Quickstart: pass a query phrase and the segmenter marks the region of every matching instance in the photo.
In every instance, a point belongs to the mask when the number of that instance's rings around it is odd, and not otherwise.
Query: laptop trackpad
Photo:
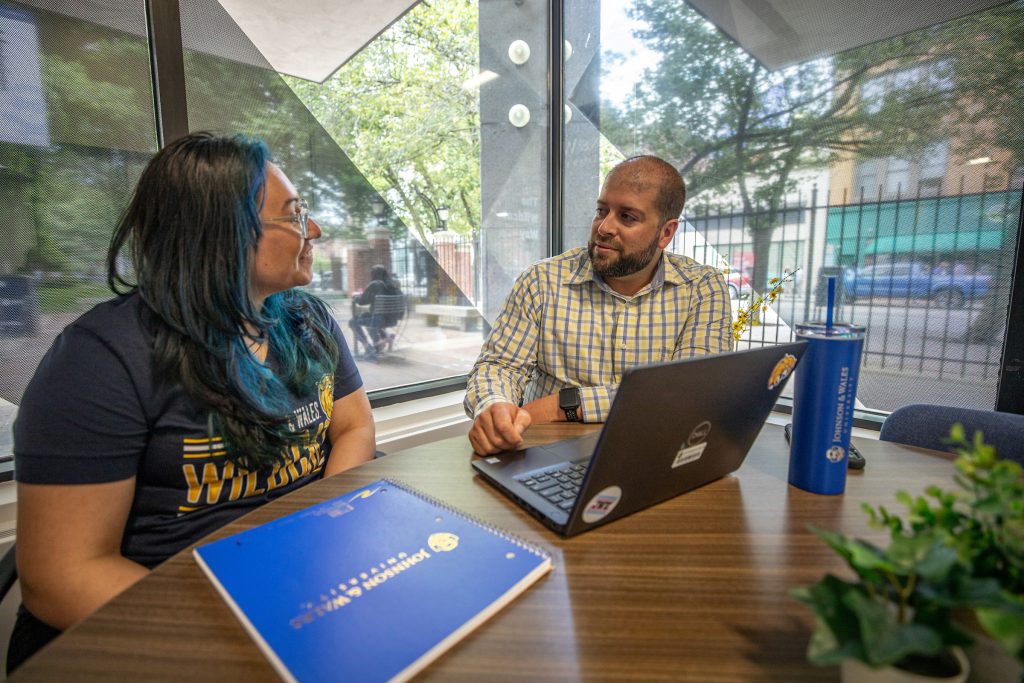
[[[583,458],[589,458],[593,453],[600,435],[600,431],[596,431],[578,438],[565,440],[556,442],[539,447],[542,450],[548,453],[557,454],[563,457],[567,460],[577,460]]]

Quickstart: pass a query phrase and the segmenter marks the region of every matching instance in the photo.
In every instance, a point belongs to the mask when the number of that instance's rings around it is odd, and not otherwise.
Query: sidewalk
[[[356,359],[365,387],[369,391],[468,373],[478,354],[483,340],[482,331],[465,332],[460,330],[441,327],[428,327],[422,317],[409,314],[391,353],[387,353],[375,360]],[[46,314],[41,316],[39,333],[30,337],[8,337],[0,335],[0,399],[17,404],[40,359],[63,328],[79,316],[79,312],[61,314]],[[352,331],[347,324],[352,314],[347,300],[329,301],[351,349],[353,344]]]
[[[484,333],[480,330],[468,332],[452,328],[427,326],[424,318],[410,313],[399,327],[400,333],[393,345],[393,350],[382,354],[373,360],[362,358],[356,359],[366,389],[370,391],[468,373],[480,351]],[[347,300],[331,302],[335,316],[342,328],[349,347],[353,349],[353,333],[348,323],[351,316],[350,305]]]

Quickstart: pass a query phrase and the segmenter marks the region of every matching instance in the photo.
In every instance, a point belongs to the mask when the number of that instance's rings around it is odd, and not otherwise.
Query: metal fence
[[[756,206],[744,211],[728,206],[699,204],[690,208],[670,250],[728,270],[727,277],[735,308],[749,305],[773,278],[791,278],[778,301],[745,336],[744,344],[761,345],[791,341],[793,323],[823,318],[827,277],[837,279],[837,319],[864,325],[868,330],[862,366],[902,374],[919,374],[940,379],[968,378],[983,382],[997,377],[1021,199],[1020,181],[997,190],[942,196],[902,196],[899,190],[887,197],[882,188],[869,201],[861,190],[854,201],[842,194],[834,204],[816,188],[790,197],[774,208]]]

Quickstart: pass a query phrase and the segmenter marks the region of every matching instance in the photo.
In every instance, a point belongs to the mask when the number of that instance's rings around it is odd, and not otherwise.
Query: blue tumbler
[[[848,455],[859,368],[864,338],[864,326],[837,323],[830,326],[825,323],[812,322],[796,325],[796,337],[809,343],[796,371],[794,379],[794,413],[788,482],[801,489],[818,494],[841,494],[845,487]]]

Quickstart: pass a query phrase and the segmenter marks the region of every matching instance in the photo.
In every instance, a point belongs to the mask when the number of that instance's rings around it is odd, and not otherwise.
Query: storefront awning
[[[944,254],[959,252],[971,252],[995,250],[1001,247],[1004,234],[999,230],[990,230],[986,231],[969,231],[950,233],[886,236],[878,238],[864,249],[864,255],[881,254],[929,253]]]

